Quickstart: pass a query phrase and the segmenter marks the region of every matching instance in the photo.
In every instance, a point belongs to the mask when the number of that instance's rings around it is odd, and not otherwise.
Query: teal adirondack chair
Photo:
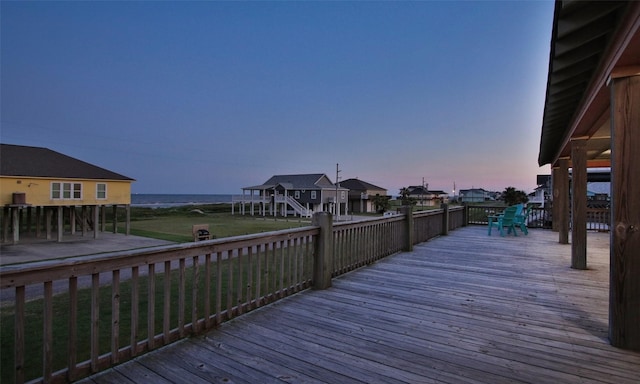
[[[524,208],[524,204],[520,203],[515,205],[516,207],[516,211],[515,215],[516,217],[522,214],[522,212]]]
[[[528,235],[527,219],[533,207],[531,204],[530,206],[528,206],[524,214],[516,214],[514,221],[514,226],[519,227],[522,232],[526,235]]]
[[[515,225],[515,217],[518,207],[514,205],[515,206],[510,206],[505,209],[502,215],[497,216],[494,220],[490,220],[489,223],[488,235],[491,236],[492,227],[497,227],[500,231],[500,235],[504,237],[504,227],[508,227],[508,234],[513,231],[515,237],[517,235]]]

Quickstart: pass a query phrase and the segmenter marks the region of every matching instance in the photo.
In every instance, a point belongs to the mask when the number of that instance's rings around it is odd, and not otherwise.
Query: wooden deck
[[[181,341],[86,379],[85,383],[281,383],[615,383],[640,383],[640,353],[611,348],[607,339],[608,315],[609,233],[588,233],[588,271],[570,270],[570,245],[557,244],[558,234],[547,230],[531,230],[529,236],[510,237],[486,236],[486,227],[472,226],[454,231],[449,235],[416,246],[413,252],[399,254],[335,279],[332,288],[324,291],[306,291],[238,318],[203,336]]]

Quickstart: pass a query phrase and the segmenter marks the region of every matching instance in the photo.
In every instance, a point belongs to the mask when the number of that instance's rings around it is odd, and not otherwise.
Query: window
[[[51,184],[51,199],[60,199],[61,197],[61,183],[59,183],[55,182]]]
[[[81,184],[79,183],[74,183],[73,186],[73,199],[82,199],[82,191]]]
[[[99,199],[106,199],[107,197],[107,185],[103,183],[98,183],[96,186],[96,198]]]
[[[311,199],[316,199],[316,191],[311,191]]]
[[[63,191],[62,198],[65,199],[71,199],[71,183],[63,183]]]
[[[341,191],[341,200],[344,200],[346,196],[345,191]]]
[[[294,194],[294,198],[296,199],[300,199],[300,191],[295,191]]]
[[[70,183],[52,182],[51,185],[51,199],[57,200],[61,199],[66,200],[72,200],[70,199],[78,200],[82,199],[82,183]]]

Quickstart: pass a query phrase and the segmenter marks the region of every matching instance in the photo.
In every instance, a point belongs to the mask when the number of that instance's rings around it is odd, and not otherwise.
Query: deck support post
[[[26,209],[26,218],[27,224],[26,222],[27,227],[26,230],[27,234],[31,236],[33,234],[32,229],[32,207],[30,206],[29,205]]]
[[[587,222],[586,224],[587,192],[587,153],[586,148],[587,142],[587,138],[571,139],[572,168],[571,197],[572,210],[571,241],[572,247],[571,268],[584,270],[587,269],[586,234]]]
[[[106,208],[108,208],[104,205],[102,205],[101,208],[101,232],[105,232],[106,230]]]
[[[118,228],[117,229],[118,224],[117,215],[117,204],[114,204],[112,208],[112,212],[113,228],[113,233],[116,234],[117,234]]]
[[[333,262],[333,219],[331,213],[327,212],[318,212],[313,215],[312,221],[312,225],[320,227],[320,233],[316,239],[316,252],[314,256],[313,281],[313,289],[318,290],[322,290],[331,287],[332,270]]]
[[[97,239],[99,235],[100,211],[100,207],[99,205],[95,205],[94,207],[93,205],[93,239]]]
[[[443,210],[442,235],[448,235],[449,233],[449,225],[450,221],[449,212],[449,205],[445,203],[441,203],[441,209]]]
[[[76,207],[72,205],[73,206],[69,206],[69,215],[70,229],[71,235],[75,235],[76,233]]]
[[[557,196],[556,191],[557,191],[556,186],[560,183],[559,178],[559,167],[552,167],[551,172],[551,207],[552,227],[552,231],[557,232],[559,231],[558,218],[559,216]]]
[[[45,215],[46,239],[51,241],[52,237],[52,227],[53,211],[54,207],[47,207],[46,210]]]
[[[559,243],[562,244],[569,244],[569,238],[569,191],[568,160],[567,158],[562,158],[558,160],[559,166],[557,170],[558,175],[557,180],[557,184],[553,186],[554,200],[554,204],[557,204],[557,212],[553,212],[558,216],[552,219],[558,221]]]
[[[2,242],[8,242],[9,236],[9,226],[11,219],[11,213],[10,208],[5,206],[4,208],[3,206],[3,221],[2,238]]]
[[[633,75],[614,79],[610,82],[611,90],[611,114],[612,140],[611,189],[610,260],[609,340],[613,346],[633,350],[640,350],[640,327],[637,322],[640,317],[640,263],[640,150],[640,93],[640,72]]]
[[[126,221],[125,226],[125,235],[130,235],[131,225],[131,208],[130,204],[128,204],[126,205],[125,206]]]
[[[41,234],[42,225],[43,211],[44,208],[41,206],[37,206],[36,209],[36,213],[35,234],[36,238],[40,238]]]
[[[400,208],[401,213],[405,216],[405,230],[404,228],[406,242],[404,247],[402,251],[409,252],[413,251],[414,237],[414,229],[413,210],[413,206],[405,205]]]
[[[19,208],[15,207],[13,207],[12,209],[11,207],[12,216],[11,214],[12,220],[12,226],[13,234],[12,243],[16,245],[19,241],[20,225],[20,212]]]
[[[64,207],[62,206],[58,206],[57,209],[57,216],[56,214],[57,222],[57,242],[62,242],[63,240],[64,226]]]

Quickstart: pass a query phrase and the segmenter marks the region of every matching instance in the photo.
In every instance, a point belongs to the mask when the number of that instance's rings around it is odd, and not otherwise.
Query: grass
[[[210,233],[216,238],[220,238],[293,228],[310,225],[310,219],[303,219],[299,217],[279,218],[234,214],[230,214],[231,208],[226,204],[215,204],[211,205],[196,205],[167,208],[144,208],[132,207],[131,212],[131,234],[141,236],[177,242],[186,242],[193,241],[192,232],[192,225],[199,224],[208,224]],[[125,217],[118,217],[119,231],[123,232]]]

